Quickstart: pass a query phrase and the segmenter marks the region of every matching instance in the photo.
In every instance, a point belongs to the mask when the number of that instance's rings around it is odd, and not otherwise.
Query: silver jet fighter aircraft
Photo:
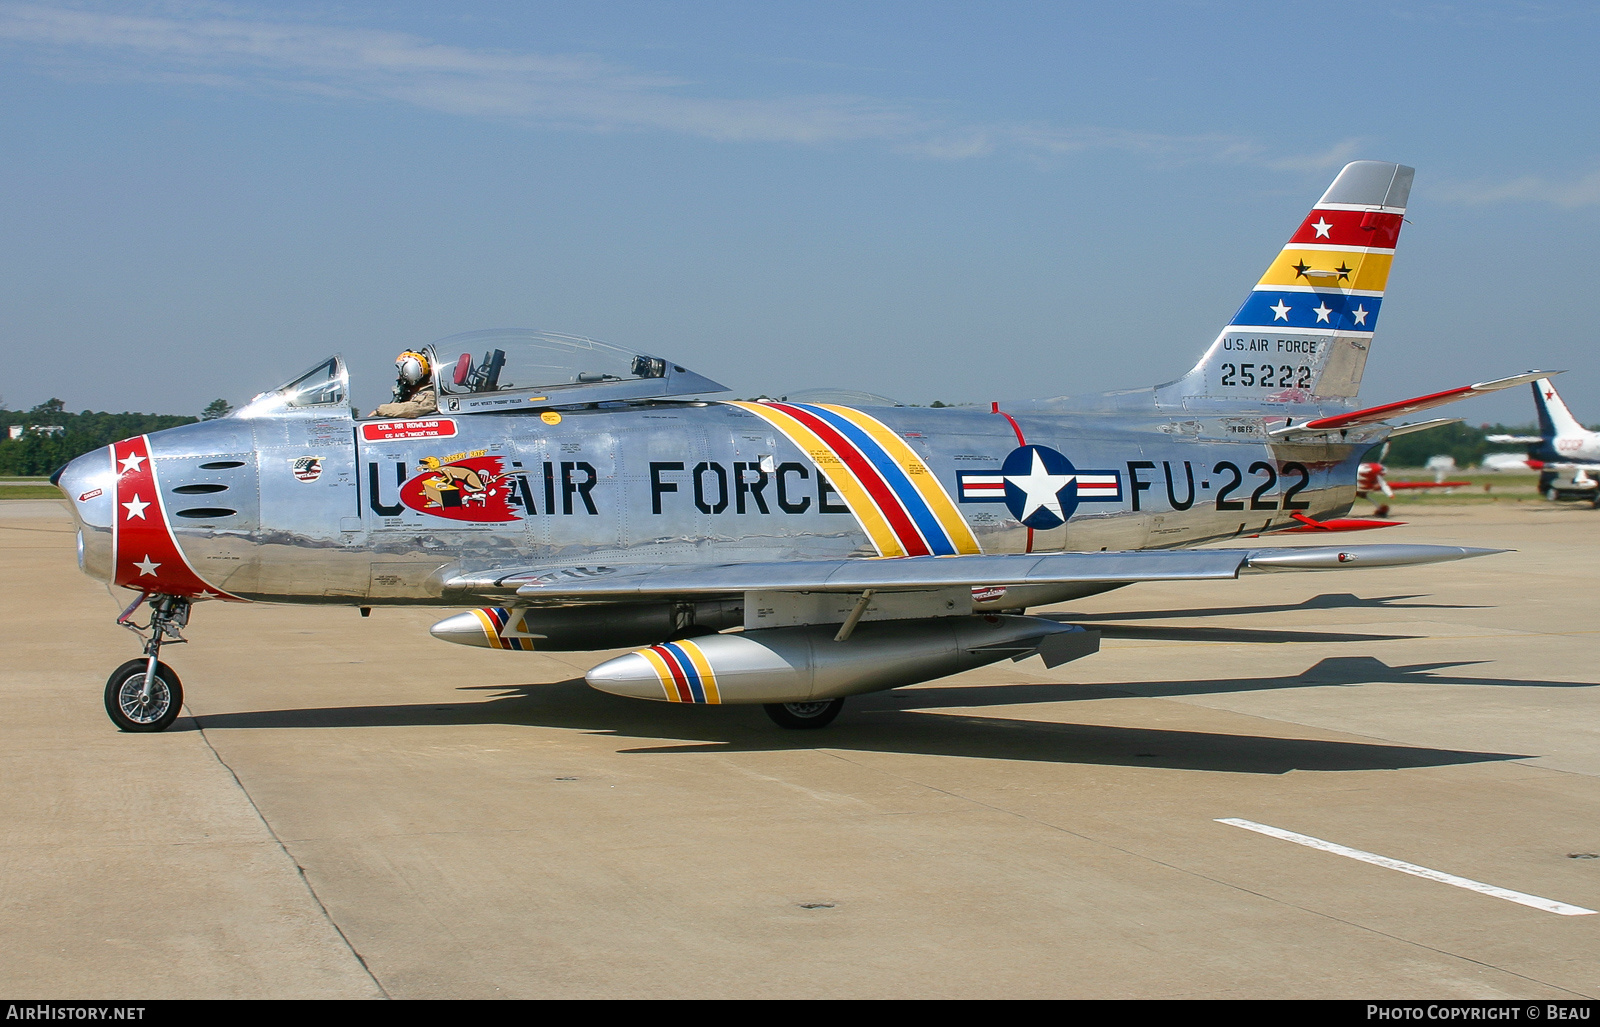
[[[160,656],[201,600],[370,606],[408,604],[463,608],[431,629],[443,641],[515,651],[639,649],[596,665],[586,680],[604,692],[676,703],[760,703],[784,727],[822,727],[836,716],[846,696],[933,679],[999,660],[1040,656],[1052,667],[1095,651],[1096,635],[1025,611],[1137,582],[1235,578],[1247,573],[1425,564],[1492,551],[1421,545],[1189,548],[1212,540],[1346,529],[1362,453],[1382,438],[1439,422],[1389,426],[1395,416],[1541,377],[1537,372],[1360,410],[1356,401],[1414,171],[1364,160],[1344,168],[1192,371],[1165,385],[1099,396],[936,409],[821,401],[706,401],[723,387],[665,359],[567,336],[522,332],[481,333],[444,340],[428,351],[437,412],[401,420],[353,417],[344,361],[333,356],[226,418],[128,439],[73,461],[54,478],[72,503],[84,572],[136,595],[118,621],[143,633],[145,655],[118,668],[105,687],[107,712],[123,731],[161,731],[179,715],[182,685]]]

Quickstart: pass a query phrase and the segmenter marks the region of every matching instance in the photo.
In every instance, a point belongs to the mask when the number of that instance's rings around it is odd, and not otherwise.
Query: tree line
[[[202,417],[131,412],[113,413],[98,411],[67,412],[63,400],[53,398],[27,411],[0,410],[0,473],[9,476],[42,476],[50,474],[76,457],[122,439],[227,414],[230,409],[225,401],[219,400],[208,406]],[[12,425],[23,429],[19,438],[11,438]],[[60,431],[39,431],[35,428],[54,428]]]

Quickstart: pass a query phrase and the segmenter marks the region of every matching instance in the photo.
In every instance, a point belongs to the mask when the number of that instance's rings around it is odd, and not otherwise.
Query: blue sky
[[[1600,217],[1600,12],[1582,3],[1382,4],[522,3],[461,4],[0,3],[0,344],[11,357],[0,395],[12,409],[59,395],[70,407],[193,412],[218,395],[237,403],[333,350],[349,357],[363,407],[383,399],[397,350],[479,327],[533,327],[585,335],[668,356],[749,395],[831,385],[865,388],[917,403],[1021,398],[1148,385],[1181,374],[1226,321],[1291,230],[1345,160],[1373,157],[1415,165],[1418,176],[1362,398],[1376,402],[1537,367],[1571,368],[1561,384],[1580,419],[1600,420],[1600,360],[1595,359],[1593,234]],[[1456,408],[1472,421],[1532,419],[1522,391]]]

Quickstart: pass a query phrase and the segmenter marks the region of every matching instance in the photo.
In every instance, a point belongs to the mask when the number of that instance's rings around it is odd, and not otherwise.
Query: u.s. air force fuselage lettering
[[[526,469],[521,461],[510,461],[510,470],[503,470],[504,457],[480,454],[443,461],[435,457],[421,457],[422,472],[407,478],[407,461],[387,461],[393,468],[399,503],[384,502],[380,462],[368,461],[369,506],[373,513],[386,518],[398,517],[408,508],[416,512],[456,520],[479,522],[509,521],[536,514],[600,514],[592,494],[601,479],[590,461],[546,461]]]

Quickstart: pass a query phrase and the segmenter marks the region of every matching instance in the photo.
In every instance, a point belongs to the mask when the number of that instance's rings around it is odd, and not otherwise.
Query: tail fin
[[[1585,433],[1586,429],[1573,417],[1548,378],[1541,378],[1531,384],[1542,438],[1546,441],[1562,436],[1568,436]]]
[[[1165,404],[1205,398],[1251,404],[1350,402],[1358,393],[1415,169],[1387,162],[1359,161],[1346,165],[1267,270],[1239,310],[1197,365],[1182,379],[1157,389],[1158,402]]]

